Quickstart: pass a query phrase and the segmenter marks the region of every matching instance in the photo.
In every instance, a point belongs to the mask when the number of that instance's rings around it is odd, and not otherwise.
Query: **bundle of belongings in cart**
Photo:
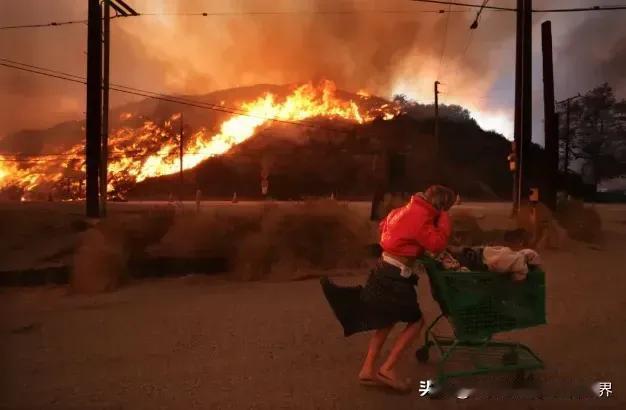
[[[473,272],[487,271],[505,274],[510,274],[511,278],[516,281],[524,281],[529,271],[541,266],[541,259],[538,253],[531,249],[514,250],[505,246],[485,246],[483,247],[450,247],[444,252],[437,254],[428,254],[426,255],[438,262],[441,268],[448,271],[466,272],[475,271]]]

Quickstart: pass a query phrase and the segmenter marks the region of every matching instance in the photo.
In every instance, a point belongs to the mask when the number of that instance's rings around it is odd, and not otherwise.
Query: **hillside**
[[[259,198],[262,168],[269,169],[270,196],[279,199],[292,199],[310,196],[328,196],[334,194],[340,197],[369,198],[376,188],[410,192],[418,190],[431,183],[445,183],[459,191],[462,195],[478,199],[506,199],[510,196],[511,179],[506,158],[510,149],[510,142],[497,133],[483,131],[474,121],[458,121],[443,119],[440,124],[441,146],[440,160],[435,160],[435,142],[432,135],[433,119],[414,119],[406,114],[389,121],[378,121],[357,127],[351,132],[341,135],[313,129],[296,132],[286,126],[275,126],[233,149],[226,155],[209,159],[195,168],[184,173],[184,197],[194,199],[196,189],[200,189],[204,197],[230,198],[235,191],[241,197]],[[129,198],[167,198],[171,194],[176,196],[180,186],[178,174],[141,181],[128,194]],[[391,174],[391,186],[385,186],[385,173]],[[294,133],[299,136],[290,139]]]
[[[136,118],[160,123],[171,117],[175,113],[184,112],[185,122],[192,130],[201,127],[211,128],[229,118],[231,114],[166,101],[151,99],[144,99],[139,101],[112,108],[110,115],[110,129],[115,130],[127,124],[123,114],[133,113]],[[63,122],[47,129],[35,130],[24,130],[4,136],[0,136],[0,152],[14,154],[35,155],[62,152],[75,144],[84,143],[84,120]],[[251,101],[267,93],[271,93],[279,97],[284,97],[292,87],[285,85],[278,85],[260,84],[258,85],[221,90],[202,95],[180,95],[175,98],[208,104],[221,105],[227,108],[239,107],[242,102]],[[337,97],[346,100],[354,100],[373,107],[389,102],[377,97],[371,97],[365,100],[353,93],[337,90]]]
[[[295,198],[335,194],[339,196],[361,198],[369,197],[375,189],[412,192],[432,182],[446,183],[468,197],[491,199],[510,197],[511,180],[506,160],[511,143],[497,133],[483,131],[461,106],[441,107],[439,155],[437,159],[433,130],[432,107],[411,102],[401,98],[392,103],[377,97],[367,97],[333,89],[333,99],[357,104],[360,112],[376,114],[378,108],[388,106],[401,107],[405,113],[390,120],[379,119],[359,124],[347,120],[315,117],[306,120],[310,127],[268,122],[256,129],[253,137],[233,147],[224,154],[207,159],[185,172],[183,189],[185,197],[194,198],[197,190],[201,190],[204,197],[230,197],[235,192],[244,197],[259,197],[261,172],[264,168],[269,174],[270,196],[278,198]],[[111,114],[111,131],[119,134],[121,143],[110,150],[116,155],[140,158],[154,154],[167,143],[169,169],[177,170],[177,141],[178,127],[174,115],[182,111],[184,115],[185,134],[193,136],[202,131],[204,140],[220,132],[220,128],[233,114],[153,99],[147,99],[115,108]],[[21,155],[34,155],[71,152],[80,156],[84,137],[83,120],[60,124],[47,130],[22,131],[0,139],[0,152]],[[132,167],[117,173],[116,195],[131,198],[167,198],[180,191],[178,174],[157,177],[127,178],[140,171]],[[278,101],[293,92],[294,86],[257,85],[218,91],[200,96],[181,96],[177,98],[202,102],[223,107],[241,107],[242,103],[256,100],[270,91]],[[70,185],[61,192],[57,186],[62,182],[53,182],[46,189],[58,196],[68,194],[81,196],[82,182],[70,182],[80,171],[79,164],[58,160],[53,172],[61,172]],[[140,135],[143,140],[142,151],[137,155],[135,141]],[[193,155],[192,141],[187,141],[186,149]],[[41,174],[47,171],[39,162],[36,169]],[[385,186],[386,174],[391,181],[391,186]]]

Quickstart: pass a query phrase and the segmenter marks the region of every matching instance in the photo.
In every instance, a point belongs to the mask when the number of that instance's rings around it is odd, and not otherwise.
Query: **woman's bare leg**
[[[394,370],[397,363],[407,348],[420,332],[424,324],[424,320],[420,319],[418,322],[408,324],[404,330],[399,334],[387,358],[379,370],[379,373],[391,380],[399,381]]]
[[[374,379],[376,374],[375,363],[379,355],[383,345],[393,327],[392,325],[391,327],[376,330],[370,340],[368,347],[368,351],[361,370],[359,374],[359,379]]]

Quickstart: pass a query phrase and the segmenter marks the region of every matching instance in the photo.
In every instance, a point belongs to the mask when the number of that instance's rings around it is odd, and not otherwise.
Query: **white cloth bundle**
[[[529,249],[524,249],[519,251],[515,251],[507,247],[499,246],[490,246],[483,249],[483,261],[490,271],[505,273],[512,273],[513,280],[524,280],[529,270],[528,265],[532,265],[537,266],[541,265],[541,259],[539,255],[536,251]]]

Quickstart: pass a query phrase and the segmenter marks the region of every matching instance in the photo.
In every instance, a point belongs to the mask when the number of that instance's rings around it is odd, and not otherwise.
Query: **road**
[[[69,295],[64,287],[0,290],[0,408],[21,409],[386,409],[619,408],[624,405],[626,378],[626,311],[623,307],[626,278],[626,232],[618,226],[608,232],[608,246],[598,251],[580,243],[567,250],[546,252],[548,325],[505,334],[501,337],[529,344],[544,360],[547,368],[537,374],[536,388],[519,392],[510,389],[507,377],[483,378],[475,382],[479,389],[486,389],[501,399],[431,400],[420,398],[417,391],[405,396],[359,386],[356,377],[367,342],[367,334],[345,338],[321,294],[317,280],[289,282],[235,282],[223,277],[190,276],[182,278],[140,281],[112,293],[90,296]],[[402,372],[417,382],[434,376],[434,364],[418,365],[410,353],[400,367]],[[420,280],[420,302],[427,318],[434,318],[439,309],[430,297],[427,278]],[[588,386],[597,381],[612,381],[614,395],[609,399],[591,398]],[[361,276],[336,278],[339,283],[359,283],[365,279]],[[523,393],[535,396],[541,391],[546,400],[515,398]],[[582,394],[589,398],[578,400],[570,398]],[[458,386],[473,385],[471,379]]]

